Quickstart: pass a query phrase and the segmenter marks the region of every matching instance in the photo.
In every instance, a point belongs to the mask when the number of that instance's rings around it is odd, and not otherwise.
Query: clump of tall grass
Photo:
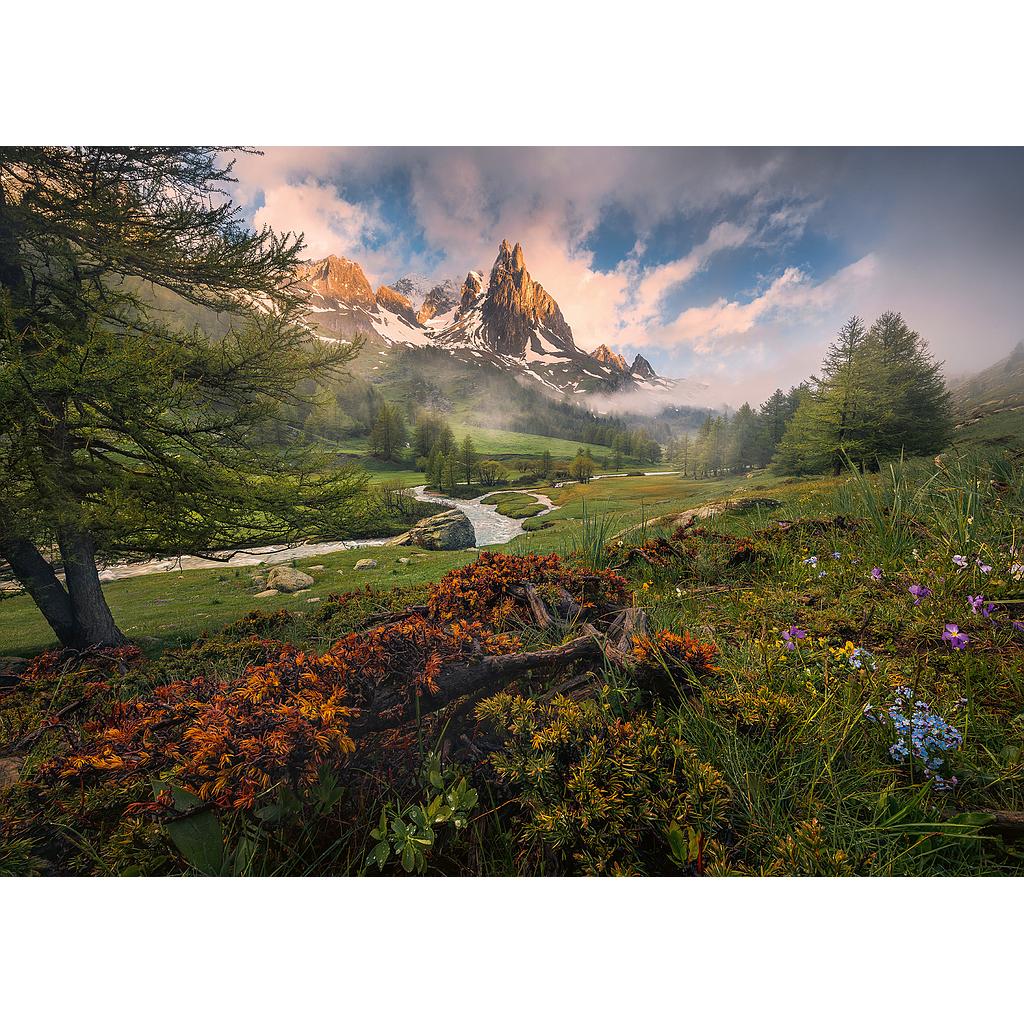
[[[864,518],[870,523],[886,554],[892,556],[907,552],[913,545],[916,525],[925,517],[932,485],[939,473],[933,473],[922,481],[915,479],[915,474],[901,455],[899,463],[891,463],[879,474],[878,479],[872,479],[846,457],[851,479],[834,493],[832,501],[836,510],[853,518]]]
[[[609,547],[619,522],[618,518],[606,512],[589,512],[584,501],[578,526],[574,526],[569,532],[560,552],[564,556],[576,556],[590,569],[596,571],[607,568],[612,564],[613,559]]]

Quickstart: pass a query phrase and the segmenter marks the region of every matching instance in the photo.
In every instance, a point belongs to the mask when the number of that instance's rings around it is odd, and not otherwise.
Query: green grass
[[[222,815],[229,850],[256,836],[256,873],[363,873],[381,812],[414,820],[410,808],[467,775],[480,800],[464,831],[439,828],[424,869],[437,874],[696,873],[754,875],[1007,875],[1023,873],[1021,848],[985,830],[994,812],[1024,809],[1024,635],[1012,626],[1024,608],[1024,583],[1010,571],[1024,505],[1024,473],[967,460],[940,468],[926,462],[897,466],[883,474],[790,481],[770,476],[698,482],[673,477],[620,478],[549,490],[559,510],[529,523],[546,527],[509,545],[510,550],[578,552],[592,569],[614,560],[653,627],[715,644],[717,671],[697,677],[678,663],[661,663],[666,677],[608,661],[585,691],[558,702],[535,696],[552,681],[523,678],[489,713],[514,715],[515,731],[500,735],[501,755],[485,770],[475,762],[448,763],[438,781],[417,780],[415,743],[385,752],[387,772],[373,775],[363,803],[299,806],[286,832],[266,830],[235,813]],[[251,649],[221,639],[181,652],[173,645],[253,608],[299,610],[297,619],[259,627],[304,649],[320,648],[383,607],[402,607],[413,588],[477,557],[475,552],[417,554],[413,549],[365,549],[301,562],[323,565],[310,592],[255,602],[246,572],[209,570],[108,584],[109,601],[124,624],[168,642],[164,660],[145,668],[157,680],[205,670],[230,679],[249,663]],[[890,754],[896,733],[884,713],[904,687],[959,732],[960,739],[934,766]],[[722,514],[664,545],[665,529],[648,529],[647,559],[605,545],[614,531],[714,499],[739,494],[774,497],[783,505]],[[180,870],[157,826],[135,826],[115,806],[114,833],[102,839],[103,858],[87,870],[114,874],[149,862],[154,870]],[[382,589],[349,606],[307,601],[368,583]],[[948,622],[971,635],[966,650],[953,650],[941,635]],[[981,593],[997,605],[990,618],[971,612],[966,598]],[[7,613],[28,605],[20,598],[0,604],[3,623],[38,628]],[[52,816],[80,813],[63,805],[50,807],[33,826],[43,836]],[[80,798],[99,821],[105,795],[100,786]],[[512,623],[522,643],[548,645],[552,639]],[[17,828],[35,812],[31,792],[10,819]],[[35,764],[59,750],[52,732],[32,756]],[[376,557],[379,568],[358,574],[352,566],[359,557]],[[907,588],[924,583],[932,593],[916,606]],[[802,630],[788,648],[783,630]],[[952,555],[965,555],[968,567],[957,569]],[[498,788],[493,771],[511,772]]]
[[[405,547],[356,549],[297,561],[295,566],[308,572],[310,566],[323,564],[324,568],[310,573],[316,582],[306,591],[257,599],[251,576],[265,567],[215,568],[156,574],[106,583],[103,590],[116,621],[128,637],[150,649],[187,642],[206,631],[214,631],[254,609],[270,613],[281,607],[300,614],[317,608],[321,600],[331,594],[372,585],[378,587],[413,585],[436,579],[451,569],[475,559],[476,552],[427,552]],[[52,634],[30,598],[24,595],[0,600],[0,655],[30,655],[53,644]],[[354,570],[356,560],[373,557],[379,566],[371,570]],[[409,558],[409,564],[399,564],[399,558]]]
[[[150,637],[162,643],[183,643],[206,631],[215,630],[250,610],[305,609],[308,600],[371,583],[376,586],[414,584],[436,579],[452,568],[474,559],[474,552],[423,552],[402,548],[364,548],[298,561],[299,569],[323,563],[325,570],[314,573],[315,586],[298,596],[284,595],[256,600],[251,578],[257,567],[221,567],[151,575],[104,584],[104,592],[116,620],[129,638]],[[526,519],[524,524],[545,523],[544,529],[533,529],[504,547],[513,552],[563,552],[571,547],[586,514],[610,517],[618,530],[669,511],[680,511],[724,494],[748,490],[753,482],[731,478],[719,481],[693,481],[674,476],[655,477],[617,477],[558,488],[530,488],[549,495],[560,507],[537,520]],[[29,596],[22,595],[0,599],[0,656],[32,654],[53,644],[52,633]],[[534,514],[542,509],[526,495],[513,491],[505,515]],[[351,566],[365,556],[379,560],[379,569],[356,573]],[[409,566],[398,565],[399,557],[412,557]]]
[[[547,450],[555,458],[573,458],[580,447],[589,447],[595,458],[612,457],[612,449],[602,445],[584,445],[579,442],[560,438],[488,428],[455,420],[451,425],[460,443],[465,434],[471,435],[481,455],[539,457]]]
[[[955,451],[960,450],[981,449],[990,451],[1002,449],[1019,453],[1024,447],[1024,410],[1018,410],[995,412],[959,429],[954,434],[949,447]]]

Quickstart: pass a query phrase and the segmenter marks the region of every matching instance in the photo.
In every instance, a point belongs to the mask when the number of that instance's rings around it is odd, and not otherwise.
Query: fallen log
[[[595,630],[589,629],[576,638],[556,647],[539,650],[488,656],[477,661],[446,666],[436,680],[438,692],[421,694],[418,704],[408,702],[406,690],[390,685],[373,693],[370,703],[351,724],[348,734],[354,739],[385,729],[393,729],[414,721],[418,715],[428,715],[441,710],[456,700],[470,696],[478,699],[496,694],[510,678],[539,670],[552,671],[573,665],[582,661],[599,659],[603,654],[602,636]]]
[[[534,586],[527,584],[524,588],[525,596],[531,612],[538,627],[543,630],[551,629],[555,624],[555,620]]]

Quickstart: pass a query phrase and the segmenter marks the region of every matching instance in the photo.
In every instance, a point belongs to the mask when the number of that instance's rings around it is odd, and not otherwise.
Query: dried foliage
[[[489,624],[501,621],[512,611],[525,586],[534,586],[556,606],[565,600],[566,593],[583,611],[606,605],[621,605],[627,603],[627,585],[625,579],[609,571],[590,572],[572,567],[554,554],[520,556],[485,552],[474,562],[450,573],[431,589],[427,604],[431,615],[445,621],[457,618],[472,617]]]
[[[238,679],[214,682],[202,677],[160,685],[150,695],[116,703],[108,717],[87,727],[93,738],[83,748],[48,765],[46,772],[62,779],[98,776],[120,784],[138,776],[173,780],[175,785],[222,808],[249,808],[281,784],[299,793],[315,783],[321,766],[341,759],[356,749],[349,728],[379,690],[397,693],[400,699],[382,714],[398,719],[416,697],[437,691],[436,680],[444,665],[478,654],[506,653],[519,647],[515,638],[494,634],[477,623],[455,622],[443,627],[416,614],[400,621],[343,637],[323,655],[308,654],[287,644],[273,660],[247,668]],[[170,806],[167,797],[137,810]]]

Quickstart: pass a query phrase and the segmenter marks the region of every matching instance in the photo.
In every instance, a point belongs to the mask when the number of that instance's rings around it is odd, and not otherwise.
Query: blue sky
[[[333,253],[359,261],[374,287],[410,272],[434,280],[490,267],[501,238],[522,242],[529,270],[557,300],[583,349],[606,343],[630,356],[642,351],[662,373],[706,382],[710,396],[723,402],[762,401],[775,386],[790,386],[814,372],[826,347],[845,318],[855,312],[869,320],[888,308],[900,309],[955,375],[992,363],[1024,336],[1024,197],[1024,150],[997,150],[444,148],[388,149],[277,149],[238,161],[238,197],[252,222],[304,233],[310,259]]]

